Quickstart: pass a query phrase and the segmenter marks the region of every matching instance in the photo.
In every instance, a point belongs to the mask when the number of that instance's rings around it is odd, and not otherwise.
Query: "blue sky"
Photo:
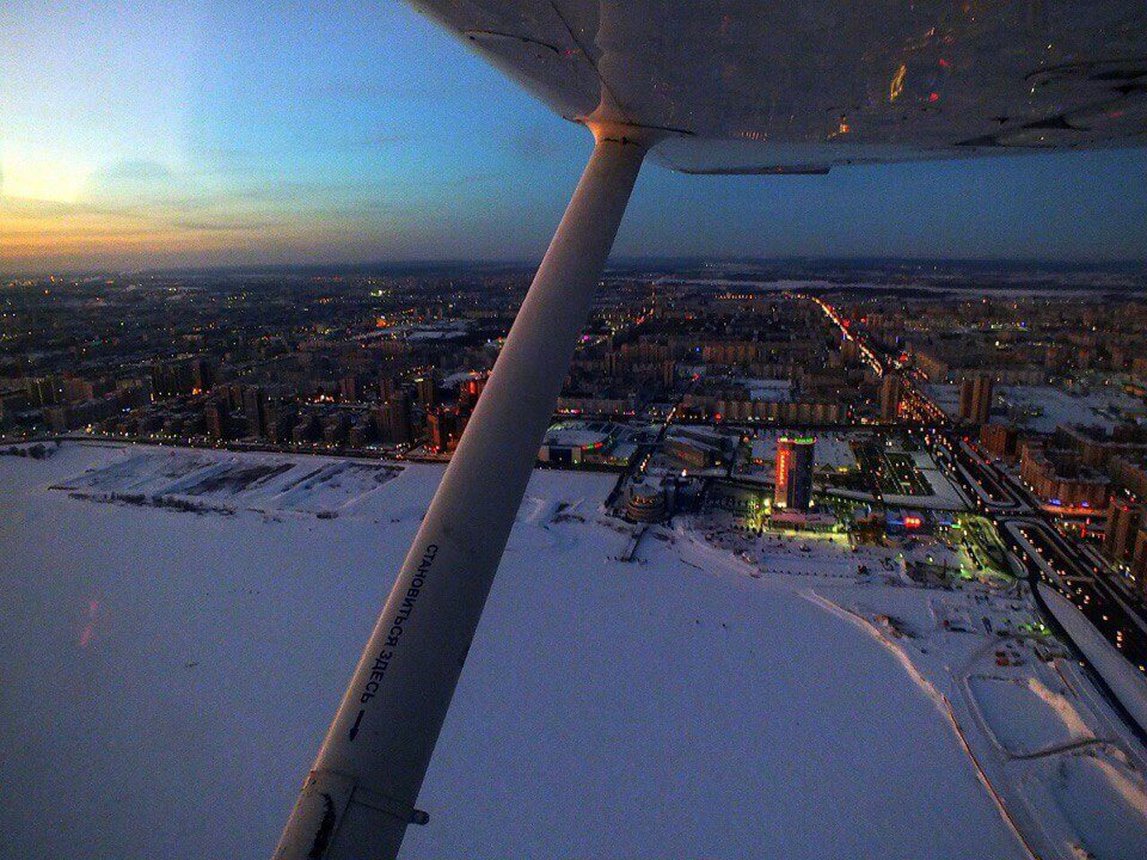
[[[250,3],[62,2],[7,0],[0,16],[0,270],[430,259],[538,259],[589,154],[589,133],[554,116],[449,36],[399,2]],[[1080,260],[1142,259],[1147,237],[1147,152],[1134,150],[963,162],[839,169],[824,177],[687,177],[650,165],[643,172],[615,248],[615,255],[1008,257]]]

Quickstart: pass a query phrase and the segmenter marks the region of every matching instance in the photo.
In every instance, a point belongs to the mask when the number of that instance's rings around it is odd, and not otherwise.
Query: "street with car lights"
[[[979,451],[973,438],[967,435],[925,394],[924,378],[917,369],[892,366],[866,342],[865,334],[825,301],[815,300],[840,328],[844,336],[857,341],[865,358],[882,374],[897,371],[904,379],[904,411],[910,420],[909,434],[919,434],[943,473],[971,499],[977,513],[993,526],[1013,561],[1013,572],[1028,577],[1035,599],[1056,628],[1060,628],[1038,594],[1037,582],[1046,582],[1070,600],[1120,653],[1147,675],[1147,609],[1125,582],[1093,553],[1058,528],[1056,518],[1017,476]]]

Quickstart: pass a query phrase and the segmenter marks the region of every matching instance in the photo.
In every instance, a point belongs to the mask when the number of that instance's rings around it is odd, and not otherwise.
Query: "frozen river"
[[[1026,856],[965,754],[946,717],[891,653],[863,630],[792,591],[686,559],[667,541],[650,541],[644,565],[613,561],[628,541],[597,512],[612,477],[551,471],[535,473],[419,800],[431,823],[409,829],[402,857],[626,857],[945,858]],[[0,456],[0,710],[4,739],[0,763],[0,855],[16,858],[264,858],[268,855],[441,470],[427,465],[320,482],[279,507],[268,481],[286,481],[287,469],[252,466],[276,455],[197,454],[214,476],[246,463],[252,487],[227,485],[226,510],[195,512],[154,505],[151,493],[179,492],[179,453],[68,446],[46,461]],[[110,502],[109,480],[132,481],[132,499]],[[98,485],[106,501],[73,497],[66,488]]]

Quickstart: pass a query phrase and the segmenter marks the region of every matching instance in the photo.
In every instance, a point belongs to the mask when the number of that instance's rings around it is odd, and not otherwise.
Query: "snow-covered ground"
[[[81,498],[130,504],[158,504],[178,502],[189,508],[232,513],[239,508],[264,512],[285,511],[334,514],[357,507],[371,494],[401,471],[397,465],[368,461],[352,461],[319,457],[300,459],[271,454],[227,454],[211,451],[143,448],[99,468],[92,468],[52,486],[52,489],[66,490]]]
[[[1003,386],[998,391],[998,398],[1007,408],[1010,419],[1027,429],[1045,433],[1053,432],[1057,425],[1080,425],[1099,426],[1109,431],[1121,421],[1144,415],[1143,405],[1141,401],[1123,392],[1118,385],[1097,386],[1085,393],[1065,391],[1053,386]]]
[[[754,401],[775,402],[791,402],[792,380],[786,379],[737,378],[734,382],[745,387],[749,393],[749,398]]]
[[[786,583],[804,598],[852,622],[884,645],[946,718],[1000,812],[1031,855],[1046,858],[1147,858],[1147,754],[1061,645],[1039,630],[1037,613],[1024,584],[1007,584],[994,575],[947,590],[918,588],[906,577],[895,548],[869,546],[851,547],[839,537],[748,535],[732,527],[729,515],[717,513],[678,527],[678,552],[689,557],[681,542],[700,552],[733,557],[743,573],[767,588]],[[995,856],[986,848],[973,856]]]
[[[1094,738],[1074,704],[1065,697],[1049,689],[1037,678],[1004,678],[977,675],[969,678],[969,688],[982,715],[999,745],[1013,755],[1023,756]],[[1017,721],[1016,714],[1025,714],[1025,719]]]
[[[939,408],[951,417],[959,419],[960,384],[930,383],[925,386],[928,395]]]
[[[650,529],[632,564],[617,562],[631,532],[599,511],[613,476],[553,471],[535,473],[419,800],[432,821],[409,830],[402,857],[1026,857],[1033,843],[1043,856],[1139,857],[1147,841],[1141,755],[1069,660],[1040,661],[1030,645],[980,632],[958,633],[941,622],[956,617],[1006,630],[1030,611],[1021,599],[988,589],[948,592],[911,588],[872,556],[875,576],[852,573],[861,554],[820,543],[772,549],[767,561],[748,563],[691,530]],[[311,483],[305,505],[246,504],[291,472],[248,478],[224,510],[188,511],[131,502],[106,505],[61,488],[129,475],[143,496],[190,487],[158,467],[169,450],[66,445],[47,461],[0,456],[0,819],[1,855],[23,858],[267,857],[442,469],[412,464],[363,489],[361,475]],[[333,460],[175,451],[217,476],[271,459],[310,471]],[[999,729],[999,721],[1034,722],[1040,727],[1016,738]],[[995,693],[1014,682],[1033,696]],[[1063,737],[1083,746],[1047,753]],[[1037,758],[1012,759],[1016,748],[1037,750]],[[812,576],[831,558],[834,576]]]
[[[1143,416],[1144,412],[1142,401],[1125,393],[1111,380],[1108,385],[1096,384],[1084,393],[1080,391],[1070,391],[1053,385],[1019,385],[999,386],[995,389],[994,402],[1002,406],[1006,417],[1000,416],[995,419],[1013,423],[1026,430],[1041,433],[1051,433],[1059,425],[1076,425],[1099,426],[1109,431],[1120,422]],[[943,411],[953,418],[959,418],[959,384],[929,384],[926,389],[929,395]]]

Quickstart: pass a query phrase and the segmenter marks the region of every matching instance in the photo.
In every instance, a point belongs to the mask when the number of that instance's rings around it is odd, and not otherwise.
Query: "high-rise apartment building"
[[[794,509],[802,512],[811,506],[812,496],[815,438],[811,437],[780,437],[777,442],[774,506],[778,508]]]
[[[960,394],[959,414],[962,421],[977,424],[984,424],[988,422],[991,408],[993,392],[993,379],[991,373],[977,372],[967,376],[961,383]]]
[[[886,373],[883,378],[880,394],[880,416],[883,421],[892,421],[897,418],[901,401],[903,396],[903,379],[898,373]]]
[[[1137,534],[1143,520],[1142,508],[1122,500],[1114,500],[1110,506],[1103,545],[1103,554],[1114,563],[1123,563],[1132,560]]]

